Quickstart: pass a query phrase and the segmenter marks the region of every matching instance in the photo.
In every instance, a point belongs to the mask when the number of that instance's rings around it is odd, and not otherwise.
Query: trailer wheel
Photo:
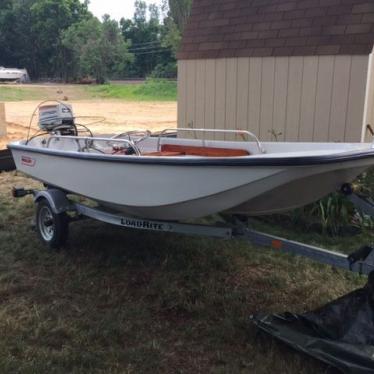
[[[43,199],[38,202],[36,212],[36,227],[38,235],[42,242],[50,249],[58,249],[65,244],[68,236],[68,218],[65,212],[57,214],[53,212],[53,210],[49,203],[46,199]]]

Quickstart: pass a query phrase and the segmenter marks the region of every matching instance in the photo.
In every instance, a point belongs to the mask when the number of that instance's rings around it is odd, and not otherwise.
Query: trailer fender
[[[34,202],[37,203],[42,199],[46,199],[50,205],[54,213],[58,214],[72,210],[73,207],[71,203],[68,199],[66,195],[63,191],[56,189],[47,189],[49,190],[38,191],[34,196]]]

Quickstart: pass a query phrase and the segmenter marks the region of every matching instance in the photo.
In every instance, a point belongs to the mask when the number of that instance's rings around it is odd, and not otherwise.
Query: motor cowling
[[[69,135],[75,132],[76,128],[75,123],[72,107],[70,104],[62,103],[55,104],[49,105],[44,105],[39,108],[39,128],[46,132],[52,133],[59,132],[59,133]]]

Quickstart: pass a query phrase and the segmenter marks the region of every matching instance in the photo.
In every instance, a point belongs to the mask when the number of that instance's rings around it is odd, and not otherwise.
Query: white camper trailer
[[[24,83],[30,81],[30,79],[27,70],[25,69],[8,68],[0,67],[0,82],[15,82]]]

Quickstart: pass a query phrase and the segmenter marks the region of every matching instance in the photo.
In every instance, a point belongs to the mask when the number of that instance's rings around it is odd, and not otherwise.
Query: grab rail
[[[91,144],[96,141],[99,142],[125,143],[131,147],[135,152],[137,156],[141,156],[141,153],[139,149],[133,141],[125,139],[113,139],[109,138],[91,137],[79,137],[73,136],[57,135],[53,135],[48,138],[46,145],[46,148],[49,148],[50,144],[53,139],[62,139],[60,138],[74,140],[76,141],[79,148],[79,152],[83,152],[84,148],[89,149],[90,147],[89,143],[92,143]],[[80,143],[81,140],[85,141],[85,147],[82,147]]]
[[[157,147],[158,151],[160,151],[161,141],[164,135],[171,131],[176,132],[180,131],[185,132],[192,132],[213,133],[232,134],[239,135],[244,135],[248,136],[249,139],[252,138],[254,139],[261,154],[262,153],[266,153],[266,151],[262,144],[256,135],[251,132],[244,130],[234,130],[212,129],[203,129],[183,128],[180,128],[176,129],[166,129],[164,130],[159,134]],[[203,145],[205,148],[206,140],[206,139],[202,139]]]

